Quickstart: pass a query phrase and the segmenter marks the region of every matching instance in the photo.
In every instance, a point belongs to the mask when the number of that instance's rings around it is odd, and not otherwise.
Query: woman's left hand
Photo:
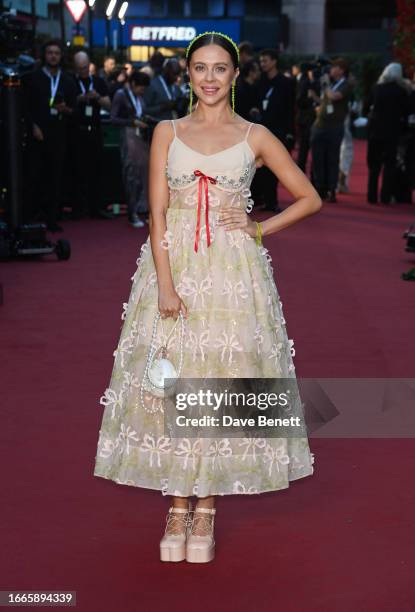
[[[240,209],[229,209],[220,211],[217,224],[226,230],[241,229],[243,230],[252,237],[256,237],[257,227],[255,222],[251,220],[246,212]]]

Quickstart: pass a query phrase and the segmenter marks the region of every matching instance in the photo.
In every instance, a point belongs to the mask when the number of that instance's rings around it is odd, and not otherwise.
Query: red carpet
[[[77,590],[77,609],[88,612],[183,610],[318,612],[409,612],[415,611],[414,557],[415,473],[415,442],[410,439],[311,439],[317,467],[314,476],[293,483],[288,490],[249,497],[229,496],[218,500],[216,560],[209,565],[163,564],[158,560],[158,547],[169,502],[157,492],[119,485],[92,476],[99,427],[103,409],[98,402],[108,383],[121,325],[122,304],[127,300],[139,250],[148,230],[133,230],[124,218],[114,221],[64,222],[65,236],[71,241],[73,254],[69,262],[58,262],[52,255],[41,260],[3,263],[0,278],[4,293],[0,327],[2,342],[2,497],[0,590]],[[374,207],[364,203],[365,176],[364,145],[357,141],[351,195],[341,196],[338,204],[325,204],[321,213],[264,240],[270,251],[290,338],[295,339],[297,376],[313,377],[414,377],[414,362],[411,341],[415,307],[415,283],[401,281],[400,273],[415,265],[415,256],[405,253],[402,233],[414,219],[415,206]]]

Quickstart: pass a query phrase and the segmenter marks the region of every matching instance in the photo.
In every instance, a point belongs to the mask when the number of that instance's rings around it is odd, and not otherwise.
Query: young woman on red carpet
[[[172,498],[160,547],[160,559],[166,561],[208,562],[214,557],[215,496],[238,494],[257,494],[284,489],[294,480],[313,474],[313,459],[306,436],[285,438],[229,437],[203,438],[166,436],[163,398],[152,392],[150,371],[152,346],[166,345],[167,367],[173,363],[182,378],[295,378],[292,343],[289,339],[267,249],[263,247],[261,236],[274,234],[321,209],[320,197],[279,140],[263,126],[250,123],[234,113],[231,104],[239,60],[238,47],[226,35],[208,32],[195,38],[188,47],[187,60],[192,91],[197,97],[197,107],[183,118],[162,122],[155,128],[150,154],[149,194],[150,200],[150,234],[137,261],[131,293],[122,316],[124,322],[115,357],[111,381],[100,401],[105,407],[99,438],[94,475],[127,485],[158,490]],[[286,210],[257,224],[247,213],[252,209],[249,188],[256,169],[264,163],[296,199]],[[190,497],[197,498],[193,509]]]

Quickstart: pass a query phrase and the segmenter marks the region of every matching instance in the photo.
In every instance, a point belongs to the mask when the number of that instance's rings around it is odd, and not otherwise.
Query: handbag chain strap
[[[155,342],[158,322],[160,319],[161,323],[163,336],[165,336],[164,328],[161,317],[160,312],[157,312],[154,320],[153,329],[153,334],[149,353],[147,371],[150,367],[157,353],[161,350],[162,357],[165,358],[167,354],[167,347],[168,341],[180,319],[181,321],[181,329],[182,333],[181,335],[179,348],[180,352],[180,362],[178,372],[179,376],[182,367],[183,355],[183,350],[182,343],[183,345],[184,325],[184,320],[183,315],[181,311],[179,311],[179,315],[166,338],[164,344],[157,348],[156,349]]]

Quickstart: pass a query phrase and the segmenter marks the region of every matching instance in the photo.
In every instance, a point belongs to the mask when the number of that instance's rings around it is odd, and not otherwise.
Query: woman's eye
[[[203,66],[200,65],[195,67],[196,71],[201,71],[203,70]]]
[[[216,69],[220,72],[224,72],[226,70],[225,67],[221,66]]]

